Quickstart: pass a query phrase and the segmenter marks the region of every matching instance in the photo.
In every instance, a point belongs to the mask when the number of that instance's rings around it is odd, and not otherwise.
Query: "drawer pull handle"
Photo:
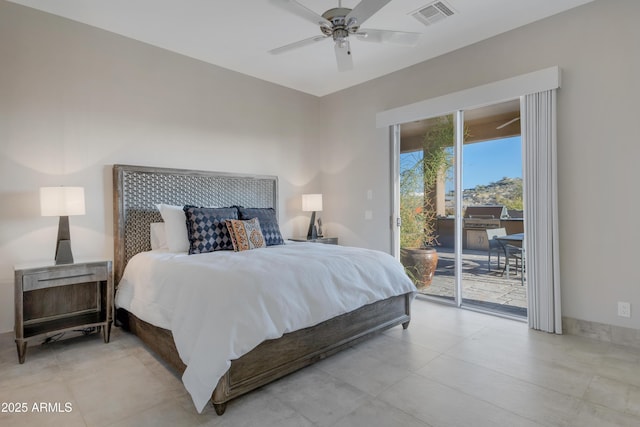
[[[84,277],[89,277],[94,275],[91,273],[84,273],[86,274],[82,274],[67,276],[56,278],[54,278],[38,279],[38,282],[44,282],[57,280],[64,279],[72,279]]]

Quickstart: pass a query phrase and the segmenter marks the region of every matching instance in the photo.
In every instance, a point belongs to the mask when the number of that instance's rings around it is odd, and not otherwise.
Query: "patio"
[[[463,252],[462,272],[463,302],[467,305],[474,305],[526,318],[527,299],[526,290],[526,282],[522,286],[520,270],[516,274],[512,268],[509,280],[502,273],[502,268],[497,269],[496,257],[492,255],[492,271],[488,271],[487,252],[482,250],[465,250]],[[454,254],[452,248],[439,247],[437,250],[439,259],[437,269],[432,284],[428,287],[420,291],[421,294],[449,299],[453,299],[455,286],[454,273]],[[500,262],[504,262],[503,257]]]

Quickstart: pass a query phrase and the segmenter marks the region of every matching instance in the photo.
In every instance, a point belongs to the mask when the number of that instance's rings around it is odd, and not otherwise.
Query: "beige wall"
[[[308,217],[300,211],[300,194],[304,191],[320,191],[312,162],[317,131],[318,98],[248,77],[80,24],[0,0],[0,332],[13,330],[13,264],[53,258],[58,218],[39,217],[38,187],[53,185],[83,185],[86,193],[86,216],[70,217],[74,257],[113,257],[111,165],[117,163],[278,175],[280,186],[280,218],[285,236],[306,232]]]
[[[640,180],[640,169],[636,164],[640,156],[637,126],[640,66],[640,26],[636,25],[640,12],[640,3],[636,0],[600,0],[347,90],[323,98],[323,110],[328,124],[324,130],[323,191],[334,203],[328,203],[325,216],[338,223],[341,242],[389,251],[389,157],[388,130],[374,128],[374,117],[378,112],[460,90],[557,65],[562,68],[562,87],[558,95],[558,144],[561,271],[563,315],[573,318],[640,329],[640,276],[638,268],[640,233],[637,217],[640,207],[637,185]],[[617,301],[632,302],[632,319],[626,319],[616,316]],[[364,210],[373,210],[373,220],[364,221]],[[367,189],[374,189],[374,200],[365,199]]]
[[[0,309],[0,332],[13,328],[13,263],[52,258],[57,220],[39,217],[37,191],[41,185],[84,185],[87,193],[87,215],[71,218],[75,257],[112,257],[112,230],[110,164],[121,163],[279,175],[282,228],[286,235],[305,232],[307,217],[300,212],[299,194],[305,191],[323,191],[326,234],[338,235],[344,244],[389,250],[389,149],[387,129],[375,129],[375,113],[432,97],[556,65],[563,69],[563,84],[558,96],[561,253],[563,313],[574,318],[640,329],[640,279],[636,267],[640,229],[634,225],[640,208],[635,183],[640,181],[640,169],[636,165],[640,150],[635,123],[639,96],[640,52],[639,2],[635,0],[600,0],[356,87],[318,99],[88,27],[0,0]],[[629,320],[616,316],[616,301],[631,301],[633,317]],[[364,220],[367,209],[373,213],[372,220]]]

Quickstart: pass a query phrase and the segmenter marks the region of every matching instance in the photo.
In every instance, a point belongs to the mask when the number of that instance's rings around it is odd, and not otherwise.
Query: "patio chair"
[[[497,263],[499,269],[500,267],[500,258],[501,254],[506,256],[506,252],[504,246],[496,237],[506,236],[506,228],[497,228],[493,229],[486,229],[488,245],[488,271],[491,272],[491,254],[496,252],[497,256]]]
[[[521,284],[524,285],[524,278],[525,264],[524,249],[520,247],[508,244],[504,244],[505,256],[506,258],[504,271],[507,271],[507,277],[508,279],[511,267],[510,260],[514,260],[514,264],[516,275],[519,269],[521,274]]]

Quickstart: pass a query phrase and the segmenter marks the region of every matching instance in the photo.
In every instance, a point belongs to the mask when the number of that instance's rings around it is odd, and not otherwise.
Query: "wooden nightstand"
[[[315,239],[308,239],[305,237],[293,237],[295,238],[290,238],[289,240],[297,242],[309,242],[316,243],[333,244],[337,245],[338,243],[338,237],[319,237]]]
[[[61,265],[45,264],[15,267],[15,339],[20,364],[24,363],[27,347],[27,340],[41,338],[58,333],[75,329],[95,327],[102,330],[104,342],[109,342],[111,325],[113,317],[113,296],[112,261],[95,261]]]

